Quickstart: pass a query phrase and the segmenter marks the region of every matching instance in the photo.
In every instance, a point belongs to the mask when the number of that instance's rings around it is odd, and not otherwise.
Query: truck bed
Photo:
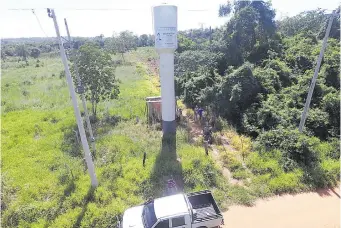
[[[207,190],[188,194],[186,195],[193,210],[193,217],[192,215],[193,221],[191,222],[195,223],[220,218],[222,218],[222,215],[210,191]]]

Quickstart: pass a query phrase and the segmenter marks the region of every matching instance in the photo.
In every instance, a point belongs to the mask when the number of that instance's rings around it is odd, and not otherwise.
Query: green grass
[[[172,149],[167,143],[161,143],[161,132],[147,126],[144,121],[145,97],[159,95],[155,76],[148,75],[144,61],[137,61],[156,54],[151,49],[140,49],[126,55],[126,59],[133,63],[119,66],[116,71],[116,75],[121,81],[121,93],[118,100],[103,102],[100,106],[100,119],[95,127],[97,150],[95,156],[96,173],[99,181],[99,187],[92,191],[90,187],[90,179],[85,169],[82,151],[76,141],[74,130],[76,126],[73,110],[64,78],[59,78],[59,72],[63,69],[59,58],[43,58],[44,67],[35,68],[35,62],[30,60],[29,66],[19,68],[17,63],[8,64],[2,72],[2,126],[1,130],[2,150],[2,227],[72,227],[76,226],[87,227],[111,227],[116,224],[118,216],[128,207],[139,204],[150,197],[158,197],[164,194],[165,177],[173,175],[179,185],[183,185],[185,191],[211,189],[222,208],[227,200],[235,202],[228,194],[230,187],[211,158],[207,157],[202,147],[188,144],[187,131],[179,130],[176,137],[177,160],[166,152]],[[143,152],[147,152],[146,167],[142,166]],[[141,122],[135,123],[135,116],[140,116]]]

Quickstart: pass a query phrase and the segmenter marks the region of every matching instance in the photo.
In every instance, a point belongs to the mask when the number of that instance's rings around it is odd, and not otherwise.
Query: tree
[[[190,39],[183,35],[179,34],[178,37],[178,45],[177,52],[179,53],[189,50],[193,50],[195,46],[195,43]]]
[[[291,17],[284,18],[283,20],[277,22],[280,32],[287,36],[294,36],[301,33],[302,34],[310,33],[316,36],[320,39],[324,38],[330,15],[325,12],[325,10],[319,8],[318,10],[305,11],[295,16]],[[338,13],[334,19],[329,36],[331,38],[340,39],[340,14]]]
[[[251,103],[257,102],[257,94],[261,91],[261,87],[257,79],[253,75],[251,65],[246,63],[240,67],[230,74],[225,75],[224,79],[218,87],[219,94],[217,94],[218,108],[220,114],[225,117],[233,121],[238,125],[243,113],[247,109],[253,104]]]
[[[219,11],[219,15],[223,17],[228,16],[232,16],[230,20],[227,24],[223,32],[223,37],[221,40],[226,48],[224,49],[224,55],[223,59],[229,64],[225,64],[225,70],[228,65],[241,66],[245,61],[249,61],[253,63],[261,62],[261,61],[269,56],[269,50],[276,49],[280,42],[280,37],[276,35],[276,27],[274,19],[275,15],[275,11],[271,7],[271,3],[262,1],[235,1],[231,4],[221,5]]]
[[[130,50],[138,48],[137,47],[138,41],[138,37],[133,34],[132,32],[128,31],[122,31],[118,36],[114,34],[113,36],[107,45],[107,47],[111,52],[116,53],[120,53],[122,56],[123,62],[124,60],[124,53]]]
[[[146,34],[141,34],[143,35],[139,36],[138,42],[138,46],[141,47],[149,46],[148,43],[148,35]]]
[[[19,44],[21,45],[17,45],[15,50],[15,54],[20,57],[22,57],[23,62],[24,61],[27,61],[27,57],[28,53],[27,46],[26,48],[25,44]]]
[[[105,35],[101,34],[100,35],[95,37],[95,41],[102,49],[104,46],[104,36]]]
[[[86,99],[90,101],[92,105],[92,113],[95,118],[97,114],[97,106],[100,101],[111,99],[117,99],[119,92],[119,80],[115,76],[115,67],[112,63],[112,60],[109,53],[100,48],[96,44],[92,43],[87,43],[80,47],[78,54],[78,60],[76,63],[79,69],[80,78],[82,83],[85,88],[85,95]],[[74,73],[73,74],[75,84],[79,85]]]
[[[30,56],[34,58],[38,58],[40,54],[40,50],[37,48],[33,48],[32,50],[31,48]]]

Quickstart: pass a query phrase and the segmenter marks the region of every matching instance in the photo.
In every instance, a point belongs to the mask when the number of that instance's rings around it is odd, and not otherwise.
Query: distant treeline
[[[6,38],[1,40],[1,59],[5,61],[7,57],[15,56],[24,61],[29,57],[35,58],[39,57],[41,53],[47,53],[56,52],[59,50],[58,45],[58,40],[54,37],[32,37],[28,38]],[[82,45],[87,42],[92,42],[97,43],[100,47],[108,50],[113,53],[123,53],[129,50],[139,47],[151,46],[154,45],[154,35],[143,34],[138,36],[129,31],[124,31],[118,34],[114,33],[113,37],[105,37],[101,35],[94,37],[72,37],[73,41],[73,47],[77,49]],[[71,46],[67,40],[68,39],[63,39],[65,49]]]

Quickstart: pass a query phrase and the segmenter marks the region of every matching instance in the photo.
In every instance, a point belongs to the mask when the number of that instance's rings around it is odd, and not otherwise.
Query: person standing
[[[199,120],[201,121],[202,120],[203,112],[204,111],[203,108],[199,108],[198,110]]]
[[[194,109],[194,121],[197,121],[198,119],[198,115],[197,117],[198,113],[198,106],[196,105]]]

